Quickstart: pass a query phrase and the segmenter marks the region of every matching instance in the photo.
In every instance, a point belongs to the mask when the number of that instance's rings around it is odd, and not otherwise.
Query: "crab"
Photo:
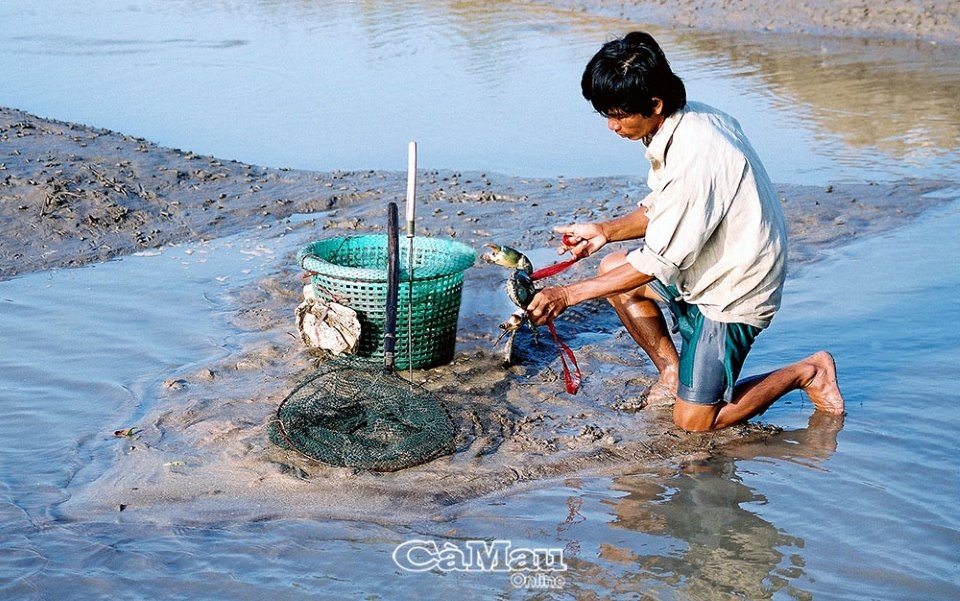
[[[580,259],[580,255],[575,255],[571,258],[534,271],[532,264],[526,256],[513,248],[487,243],[490,252],[480,255],[484,261],[512,269],[506,288],[508,296],[519,309],[499,326],[503,331],[494,343],[495,347],[506,334],[510,334],[505,345],[504,354],[507,365],[513,362],[513,344],[517,333],[526,322],[531,326],[535,345],[540,343],[537,328],[528,319],[527,308],[538,291],[534,282],[559,273]],[[581,375],[574,353],[559,337],[551,322],[546,323],[555,342],[563,369],[567,393],[576,394],[580,387]],[[563,246],[568,250],[582,243],[585,239],[566,233],[562,240]],[[567,360],[573,365],[573,371],[570,370]]]
[[[529,259],[522,253],[510,247],[489,243],[484,245],[492,250],[480,256],[484,261],[513,269],[506,285],[507,296],[519,309],[499,326],[503,331],[497,339],[496,344],[508,333],[516,333],[528,320],[526,309],[537,292],[532,276],[533,266]],[[538,337],[536,328],[531,325],[536,340]]]

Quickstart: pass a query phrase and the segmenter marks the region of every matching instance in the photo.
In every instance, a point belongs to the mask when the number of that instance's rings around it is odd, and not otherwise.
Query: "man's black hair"
[[[686,105],[686,93],[684,83],[672,70],[661,48],[650,34],[638,31],[630,33],[620,39],[607,42],[588,63],[582,76],[581,85],[583,95],[599,113],[605,116],[628,114],[639,114],[649,118],[652,114],[655,105],[654,98],[659,98],[663,103],[662,115],[668,116]]]

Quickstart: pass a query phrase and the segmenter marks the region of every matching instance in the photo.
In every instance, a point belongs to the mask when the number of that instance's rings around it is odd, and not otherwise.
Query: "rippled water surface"
[[[85,2],[8,0],[0,4],[0,55],[9,67],[0,71],[0,103],[49,117],[109,128],[178,148],[270,166],[318,169],[404,169],[406,141],[419,140],[423,167],[546,176],[617,175],[645,172],[641,147],[612,136],[578,91],[581,68],[604,40],[642,25],[508,2],[452,2],[214,1]],[[707,34],[652,28],[694,99],[716,105],[740,119],[777,182],[807,183],[945,175],[956,171],[960,129],[960,51],[931,45]]]
[[[753,374],[825,346],[836,352],[850,412],[842,425],[817,419],[801,394],[790,395],[762,418],[787,430],[764,445],[735,447],[722,457],[669,472],[565,480],[468,504],[449,522],[389,527],[353,522],[237,519],[181,526],[124,523],[122,512],[104,521],[63,520],[57,507],[102,470],[116,444],[112,432],[151,412],[155,391],[166,378],[228,354],[240,343],[225,314],[238,288],[280,267],[295,244],[272,231],[258,232],[74,270],[51,271],[0,282],[0,407],[0,597],[13,599],[54,598],[312,599],[317,598],[960,599],[957,443],[960,366],[958,324],[960,191],[943,192],[952,203],[891,234],[850,244],[790,280],[783,310],[752,353],[745,370]],[[521,175],[594,175],[645,171],[639,150],[612,137],[578,94],[579,69],[600,42],[627,24],[501,2],[56,2],[0,2],[0,54],[11,67],[0,71],[0,103],[51,117],[115,129],[173,146],[272,166],[404,169],[406,141],[418,138],[424,167],[495,170]],[[711,35],[657,31],[693,96],[727,109],[741,119],[779,182],[863,181],[921,176],[958,181],[959,71],[956,51],[928,46]],[[567,565],[560,581],[515,581],[509,574],[402,570],[391,556],[400,543],[420,538],[462,547],[465,541],[507,539],[517,547],[562,549]]]

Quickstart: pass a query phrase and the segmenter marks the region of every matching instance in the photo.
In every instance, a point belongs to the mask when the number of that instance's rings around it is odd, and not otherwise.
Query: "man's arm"
[[[629,240],[643,238],[646,234],[648,224],[647,211],[646,207],[641,206],[629,214],[601,223],[600,227],[609,242]]]
[[[536,294],[527,309],[532,322],[536,325],[541,325],[554,319],[569,307],[588,300],[607,297],[633,290],[653,280],[652,276],[639,272],[628,262],[604,274],[563,286],[545,288]]]
[[[564,235],[573,241],[572,245],[567,243],[557,251],[561,253],[569,250],[572,255],[579,258],[590,256],[609,242],[637,239],[645,236],[649,220],[648,220],[645,207],[639,207],[630,214],[600,223],[577,223],[555,227],[553,231]]]

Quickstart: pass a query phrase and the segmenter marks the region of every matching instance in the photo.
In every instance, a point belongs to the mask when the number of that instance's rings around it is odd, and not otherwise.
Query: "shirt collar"
[[[676,111],[666,118],[652,138],[647,148],[646,157],[652,164],[661,164],[664,162],[667,149],[674,132],[686,111],[684,108]]]

